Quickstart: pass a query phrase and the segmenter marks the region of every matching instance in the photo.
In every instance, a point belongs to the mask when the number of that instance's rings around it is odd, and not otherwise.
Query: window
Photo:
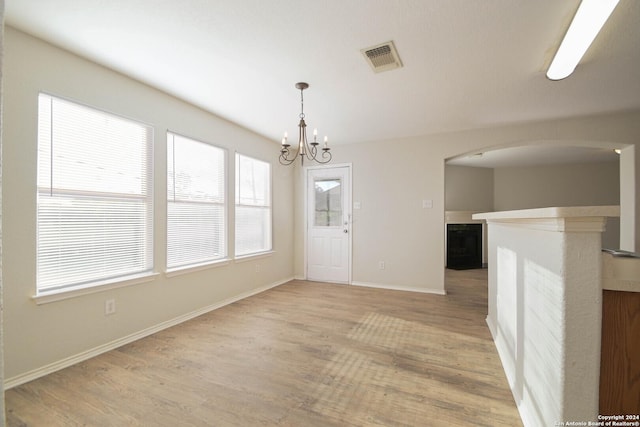
[[[320,179],[314,180],[315,196],[315,205],[314,226],[321,227],[328,227],[343,226],[342,220],[343,216],[342,209],[342,180],[339,178],[332,178],[328,179]]]
[[[225,151],[220,148],[168,132],[167,139],[168,160],[167,171],[167,198],[168,202],[167,235],[167,268],[183,267],[218,260],[226,257],[225,188]]]
[[[235,222],[235,256],[243,256],[272,250],[271,225],[271,177],[270,164],[236,153]]]
[[[151,173],[152,127],[44,94],[39,94],[37,205],[37,292],[41,294],[66,288],[92,286],[152,271],[152,204]]]

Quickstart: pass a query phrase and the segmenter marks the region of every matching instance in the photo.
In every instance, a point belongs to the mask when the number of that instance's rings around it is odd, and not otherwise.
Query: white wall
[[[383,285],[393,288],[407,287],[427,292],[444,292],[444,236],[445,180],[444,162],[448,158],[475,150],[534,144],[576,145],[613,148],[640,141],[640,111],[610,115],[537,122],[497,128],[487,128],[451,133],[354,144],[336,145],[332,151],[335,163],[353,163],[353,200],[361,202],[361,209],[354,211],[353,237],[353,281]],[[304,277],[303,255],[304,217],[300,208],[301,188],[296,185],[296,199],[295,268],[296,276]],[[433,199],[433,209],[422,209],[422,199]],[[378,270],[378,261],[385,261],[386,270]]]
[[[285,281],[293,276],[293,238],[291,228],[293,217],[292,174],[290,169],[279,166],[277,144],[152,88],[90,62],[8,27],[5,36],[4,88],[3,205],[4,298],[5,380],[14,382],[46,371],[78,356],[187,315],[255,290]],[[32,298],[36,288],[36,202],[37,98],[40,90],[151,124],[154,128],[154,221],[154,264],[159,276],[151,282],[115,289],[37,306]],[[234,149],[273,164],[274,245],[275,253],[271,256],[168,278],[163,274],[165,262],[166,184],[166,133],[167,129],[227,148],[229,173],[228,200],[233,203],[233,159]],[[115,298],[117,312],[110,316],[104,316],[104,301]],[[230,253],[233,253],[233,219],[230,214],[229,233]]]
[[[360,203],[361,208],[353,211],[352,237],[353,241],[353,281],[358,283],[428,292],[443,293],[443,236],[444,188],[443,184],[444,163],[425,159],[424,147],[420,139],[402,141],[403,148],[391,155],[387,152],[390,145],[384,142],[367,143],[365,148],[360,145],[345,145],[333,149],[335,162],[352,162],[353,191],[352,200]],[[430,239],[431,227],[434,223],[440,225],[439,246],[433,246],[434,241]],[[422,200],[433,200],[433,208],[422,208]],[[385,270],[379,269],[379,261],[385,261]],[[404,156],[396,154],[404,152],[412,154]],[[434,281],[433,272],[438,272]],[[434,181],[431,176],[438,176]]]
[[[467,167],[463,166],[445,165],[445,210],[450,211],[470,211],[489,212],[494,210],[494,170],[490,168]]]
[[[0,384],[4,384],[4,360],[3,321],[3,297],[2,264],[2,215],[1,211],[2,205],[2,166],[3,162],[2,151],[2,136],[3,122],[2,113],[0,116]],[[2,112],[3,96],[2,92],[4,51],[4,0],[0,0],[0,114]],[[0,386],[0,426],[5,426],[4,392],[4,388]]]

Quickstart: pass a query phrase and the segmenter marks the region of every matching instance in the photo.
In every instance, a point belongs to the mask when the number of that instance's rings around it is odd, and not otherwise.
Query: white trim
[[[488,315],[485,319],[486,322],[494,342],[496,341],[497,335],[497,331],[496,327]]]
[[[65,368],[94,357],[140,339],[161,331],[217,309],[276,287],[294,279],[290,277],[280,281],[251,290],[171,319],[140,331],[101,345],[30,371],[4,380],[4,389],[7,390]]]
[[[240,262],[244,259],[258,258],[264,255],[271,255],[274,251],[274,209],[273,200],[274,188],[273,184],[274,166],[270,160],[266,160],[248,155],[243,154],[237,150],[234,150],[234,157],[233,166],[234,170],[233,185],[233,193],[234,197],[233,204],[233,211],[229,218],[233,218],[233,250],[235,262]],[[270,248],[262,252],[236,255],[237,248],[236,247],[237,208],[242,207],[269,209],[270,219],[270,228],[269,232]],[[239,176],[239,167],[238,155],[246,158],[267,164],[269,168],[269,198],[268,205],[246,205],[239,203],[239,188],[237,183]]]
[[[208,142],[204,139],[188,136],[185,134],[168,129],[164,132],[165,140],[165,151],[168,158],[169,140],[169,135],[172,135],[172,151],[175,157],[175,137],[205,145],[222,151],[223,155],[224,195],[222,203],[218,202],[207,202],[204,204],[222,206],[225,213],[222,223],[224,230],[223,242],[222,243],[225,248],[225,252],[228,251],[229,245],[229,207],[229,154],[229,149],[225,147]],[[224,261],[230,261],[226,253],[224,258],[175,267],[166,267],[164,276],[168,277],[221,266]],[[168,215],[169,203],[176,203],[175,196],[175,187],[173,200],[169,200],[169,196],[168,191],[165,191],[166,195],[165,206],[167,210],[167,215],[165,219],[165,266],[168,262],[168,249],[169,219]],[[168,165],[169,159],[167,158],[165,169],[166,174],[165,181],[167,180],[169,170]],[[175,175],[175,164],[171,167]],[[174,188],[175,186],[175,177],[174,179]],[[185,201],[177,201],[179,203]]]
[[[269,257],[275,254],[275,251],[271,250],[271,251],[262,252],[245,255],[239,256],[234,259],[235,264],[236,263],[241,263],[257,259]]]
[[[64,288],[54,291],[44,292],[31,296],[37,305],[68,299],[118,288],[150,282],[160,275],[159,273],[151,272],[114,279],[107,281],[94,282],[89,285],[85,285]]]
[[[620,206],[615,205],[609,206],[588,206],[566,207],[556,207],[540,208],[506,211],[490,212],[471,215],[473,219],[498,220],[536,219],[553,218],[572,218],[595,217],[620,217]]]
[[[487,224],[500,224],[515,227],[557,232],[589,232],[600,233],[604,231],[606,223],[606,217],[586,217],[582,218],[542,218],[488,219]]]
[[[180,267],[170,268],[165,271],[165,277],[172,277],[197,271],[225,266],[230,263],[230,258],[224,258],[218,260],[210,261],[202,263],[189,265]]]
[[[351,168],[352,167],[352,163],[339,163],[341,164],[320,165],[308,166],[304,166],[305,171],[306,170],[310,170],[315,169],[317,170],[328,169],[336,168],[345,167]]]
[[[445,211],[445,224],[458,224],[479,223],[483,223],[485,220],[480,220],[472,219],[472,214],[483,213],[482,211]]]
[[[557,232],[590,232],[599,233],[604,231],[607,217],[620,217],[620,206],[579,206],[577,207],[557,207],[541,208],[473,214],[472,218],[476,220],[486,220],[489,225],[498,223],[510,226]]]
[[[303,222],[302,220],[303,228],[303,267],[302,278],[299,280],[307,280],[308,252],[308,189],[309,169],[313,169],[315,167],[302,167],[303,180]]]
[[[350,283],[354,286],[366,287],[400,291],[413,292],[440,295],[446,295],[446,290],[441,290],[401,286],[377,283],[365,282],[354,282]]]

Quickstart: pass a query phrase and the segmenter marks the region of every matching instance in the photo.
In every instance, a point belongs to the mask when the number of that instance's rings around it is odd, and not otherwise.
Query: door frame
[[[304,209],[303,208],[304,216],[304,280],[308,280],[308,233],[309,227],[308,196],[309,172],[312,170],[322,170],[340,168],[347,168],[347,172],[349,180],[349,184],[347,187],[348,193],[346,199],[346,203],[349,233],[348,234],[348,247],[347,251],[348,257],[348,276],[346,284],[352,285],[352,262],[353,226],[352,228],[353,220],[352,195],[353,186],[352,171],[352,163],[341,163],[340,164],[313,166],[303,166],[304,181],[303,199]]]

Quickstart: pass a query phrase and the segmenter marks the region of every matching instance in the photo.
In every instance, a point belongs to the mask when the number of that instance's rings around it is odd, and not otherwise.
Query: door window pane
[[[315,193],[315,217],[314,226],[342,226],[342,186],[341,179],[337,179],[322,179],[314,181]]]

